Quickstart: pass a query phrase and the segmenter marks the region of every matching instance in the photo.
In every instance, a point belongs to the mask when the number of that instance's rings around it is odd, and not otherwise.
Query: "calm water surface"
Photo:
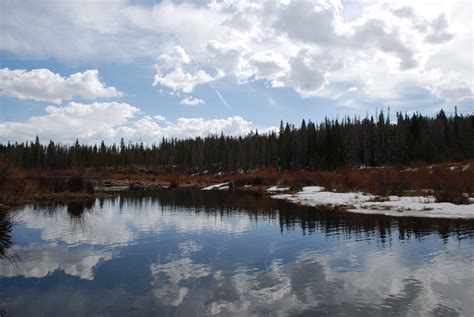
[[[462,221],[406,219],[338,213],[290,205],[284,202],[240,193],[185,191],[164,191],[145,193],[123,193],[86,203],[51,206],[29,206],[0,219],[0,315],[23,316],[230,316],[316,316],[320,315],[343,316],[419,316],[434,315],[443,316],[474,316],[474,221]]]

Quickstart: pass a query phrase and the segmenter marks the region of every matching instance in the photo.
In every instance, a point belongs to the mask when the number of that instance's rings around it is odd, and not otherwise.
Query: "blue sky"
[[[473,3],[469,1],[436,2],[390,1],[341,2],[337,0],[252,2],[246,1],[119,1],[1,1],[0,21],[0,141],[24,141],[39,135],[43,141],[73,142],[77,136],[83,142],[114,142],[122,137],[132,141],[157,142],[163,137],[187,137],[212,133],[245,134],[254,129],[265,131],[279,125],[280,120],[299,124],[303,118],[319,122],[325,117],[364,116],[389,107],[392,113],[417,111],[431,116],[442,108],[451,113],[456,105],[461,113],[473,112]]]

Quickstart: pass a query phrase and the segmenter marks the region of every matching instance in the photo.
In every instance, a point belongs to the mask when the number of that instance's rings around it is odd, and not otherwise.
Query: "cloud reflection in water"
[[[474,283],[473,224],[468,222],[424,221],[332,213],[237,194],[184,192],[180,193],[158,193],[154,198],[122,196],[114,200],[97,201],[91,208],[69,208],[63,205],[52,209],[27,207],[14,215],[14,224],[6,234],[13,237],[14,244],[4,251],[19,254],[19,260],[11,265],[0,266],[0,307],[18,315],[52,311],[61,315],[77,314],[88,315],[102,311],[114,312],[121,315],[141,315],[151,312],[164,316],[186,316],[203,315],[222,316],[332,314],[363,315],[432,315],[467,314],[473,311]],[[35,280],[51,286],[38,290]]]

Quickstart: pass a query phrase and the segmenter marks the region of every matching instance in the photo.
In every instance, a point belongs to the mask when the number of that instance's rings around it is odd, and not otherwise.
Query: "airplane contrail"
[[[208,82],[208,83],[214,90],[216,94],[222,102],[227,108],[230,108],[229,104],[227,102],[224,98],[219,91],[212,82]],[[174,34],[176,38],[183,48],[186,50],[186,48],[182,39],[177,32],[176,32],[171,28],[173,27],[169,27],[171,31],[172,34]],[[188,53],[191,58],[195,64],[201,71],[205,72],[201,65],[200,64],[191,53],[190,54],[188,50]]]
[[[218,97],[224,105],[228,108],[230,108],[229,104],[228,103],[224,98],[220,92],[215,86],[212,82],[207,82],[215,92]],[[183,48],[186,50],[186,48],[184,44],[184,42],[177,32],[170,26],[168,26],[168,27],[170,31],[176,38]],[[189,55],[195,64],[201,71],[205,72],[200,63],[196,60],[194,56],[188,52]],[[153,0],[154,6],[157,6],[155,0]]]

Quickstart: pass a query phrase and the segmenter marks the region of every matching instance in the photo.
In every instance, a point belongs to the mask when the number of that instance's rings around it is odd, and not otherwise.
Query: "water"
[[[407,219],[339,213],[291,205],[281,201],[239,193],[186,191],[118,193],[111,197],[84,203],[50,206],[29,206],[0,220],[0,309],[4,315],[23,316],[113,316],[121,315],[151,316],[266,316],[297,316],[340,315],[361,316],[474,315],[474,221],[460,221]]]

